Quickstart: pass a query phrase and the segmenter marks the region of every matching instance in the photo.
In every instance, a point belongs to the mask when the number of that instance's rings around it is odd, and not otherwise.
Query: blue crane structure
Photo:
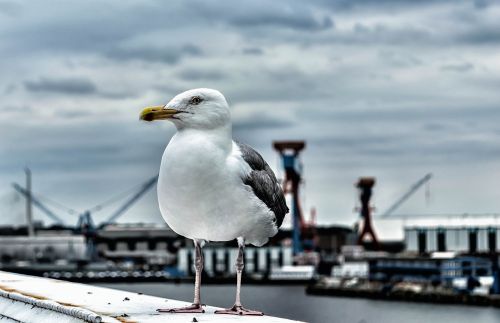
[[[279,153],[282,159],[283,168],[285,172],[285,176],[283,184],[283,189],[285,194],[290,193],[292,197],[291,205],[292,213],[292,244],[294,257],[306,250],[310,250],[314,248],[314,226],[305,223],[300,205],[299,190],[302,179],[302,166],[299,162],[299,154],[305,147],[305,141],[281,141],[279,142],[274,142],[273,146]]]
[[[102,221],[97,227],[91,216],[92,212],[100,210],[109,204],[116,201],[115,198],[85,211],[80,215],[76,226],[76,231],[85,226],[94,230],[116,222],[117,219],[122,215],[150,189],[156,184],[158,176],[152,177],[142,184],[136,192],[128,199],[107,219]],[[16,183],[12,183],[12,187],[19,193],[25,197],[31,196],[32,203],[35,206],[58,225],[65,226],[65,221],[58,215],[54,212],[32,193],[30,193],[23,187]],[[68,209],[69,213],[74,213],[74,210]]]
[[[98,225],[96,225],[91,215],[92,212],[101,209],[107,205],[116,201],[116,197],[111,199],[94,207],[83,212],[79,217],[78,222],[76,227],[76,231],[83,234],[86,238],[87,244],[87,252],[90,259],[94,259],[97,255],[97,251],[94,242],[97,234],[97,230],[101,229],[110,224],[115,223],[118,218],[135,203],[150,189],[157,183],[158,175],[155,175],[142,184],[136,192],[129,198],[109,217]]]
[[[106,220],[102,222],[100,226],[102,227],[112,223],[115,223],[118,218],[128,209],[135,203],[150,189],[156,184],[158,179],[158,175],[152,177],[141,185],[137,191],[128,199]]]
[[[137,188],[118,195],[92,208],[86,210],[79,215],[77,223],[75,227],[71,227],[67,226],[60,216],[57,215],[43,203],[31,192],[16,183],[12,184],[13,188],[22,195],[27,198],[31,198],[31,203],[39,209],[58,225],[72,229],[74,232],[79,233],[85,236],[87,243],[87,250],[89,258],[93,259],[96,255],[96,250],[94,245],[94,241],[97,234],[97,230],[101,229],[110,224],[115,223],[117,219],[121,216],[148,191],[157,183],[158,175],[155,175],[142,184]],[[96,225],[92,217],[92,213],[100,210],[108,205],[113,203],[120,199],[130,195],[131,193],[133,195],[124,201],[116,211],[111,214],[107,219]],[[75,213],[76,211],[64,207],[71,213]]]

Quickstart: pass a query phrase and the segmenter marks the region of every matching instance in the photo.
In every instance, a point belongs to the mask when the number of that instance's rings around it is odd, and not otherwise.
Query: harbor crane
[[[141,185],[138,191],[121,206],[105,221],[100,225],[102,226],[109,225],[107,224],[115,223],[118,218],[135,203],[147,192],[156,184],[158,179],[158,175],[152,177]]]
[[[135,193],[129,198],[114,212],[107,219],[102,221],[97,227],[91,216],[92,212],[98,211],[110,204],[114,203],[117,199],[116,197],[95,206],[83,212],[80,216],[78,222],[77,227],[81,228],[85,227],[93,230],[97,229],[101,229],[107,225],[115,223],[117,219],[121,216],[135,203],[147,192],[156,184],[159,175],[155,175],[142,184],[141,184],[139,188],[134,190]],[[121,193],[118,197],[122,197]],[[130,190],[127,193],[130,194]]]
[[[375,249],[379,249],[379,243],[373,227],[372,218],[371,214],[372,208],[370,205],[370,201],[372,194],[372,189],[376,181],[374,177],[363,177],[358,180],[356,186],[359,191],[359,196],[361,204],[360,215],[363,220],[362,224],[362,228],[358,237],[358,244],[362,246],[365,237],[370,236],[373,246],[374,244]]]
[[[429,173],[412,185],[409,190],[394,203],[381,215],[382,218],[390,216],[396,209],[400,206],[412,195],[422,186],[429,181],[432,177],[432,173]]]
[[[95,242],[97,235],[97,230],[115,222],[121,216],[151,188],[156,184],[159,175],[155,175],[139,186],[139,189],[130,190],[112,198],[89,209],[80,214],[75,228],[70,228],[75,232],[81,234],[85,237],[87,246],[87,255],[90,260],[94,260],[97,255],[97,251],[95,247]],[[33,204],[50,218],[55,221],[57,225],[65,226],[64,221],[41,202],[38,198],[34,197],[29,185],[26,189],[16,183],[12,183],[14,189],[26,197],[29,205]],[[96,226],[92,216],[92,212],[98,211],[111,204],[131,194],[134,193],[130,198],[126,199],[122,205],[105,220]],[[70,209],[71,213],[75,213],[75,211]],[[32,173],[27,173],[28,177]],[[28,223],[30,228],[32,224]],[[34,233],[29,235],[34,236]]]
[[[77,232],[84,232],[88,233],[93,232],[115,222],[122,215],[150,189],[156,184],[158,175],[155,175],[139,186],[139,188],[135,188],[126,192],[112,198],[89,209],[81,213],[78,219],[77,226],[73,229]],[[16,191],[26,198],[30,198],[32,204],[46,215],[58,225],[65,226],[65,221],[48,207],[37,197],[31,192],[14,182],[12,186]],[[92,213],[98,211],[122,198],[131,194],[132,192],[133,194],[130,198],[126,199],[124,203],[105,220],[98,225],[95,224],[92,217]],[[74,214],[77,211],[63,207],[70,213]]]
[[[151,178],[140,186],[138,191],[129,198],[107,219],[103,221],[97,226],[96,226],[91,214],[92,212],[100,210],[106,206],[116,201],[117,197],[111,199],[83,212],[79,217],[78,222],[76,227],[76,231],[79,232],[85,236],[87,244],[87,254],[90,260],[97,258],[97,251],[95,245],[95,241],[97,234],[97,230],[101,229],[110,224],[115,223],[118,218],[122,215],[141,197],[151,188],[157,183],[158,175]],[[118,197],[122,197],[121,193]],[[125,192],[129,194],[131,192]]]
[[[12,186],[15,190],[26,198],[31,198],[31,200],[32,204],[45,214],[57,224],[63,226],[64,226],[64,221],[57,215],[46,206],[37,198],[31,193],[30,194],[27,190],[16,183],[12,183]]]
[[[273,147],[277,150],[281,157],[285,172],[285,176],[283,184],[283,189],[285,194],[291,193],[292,199],[291,207],[292,223],[292,246],[294,256],[299,256],[305,250],[314,250],[314,245],[315,229],[314,224],[310,224],[305,222],[300,204],[299,192],[300,184],[302,180],[302,168],[299,162],[299,154],[305,147],[305,141],[281,141],[273,143]]]
[[[375,249],[379,249],[380,245],[376,235],[372,221],[372,207],[370,206],[370,202],[373,187],[376,181],[374,177],[361,177],[358,181],[356,185],[359,191],[359,197],[361,204],[359,211],[362,219],[362,226],[358,238],[358,244],[362,245],[366,237],[370,238]],[[387,209],[381,216],[383,218],[390,215],[414,193],[423,185],[432,178],[432,173],[429,173],[412,185],[408,191]]]

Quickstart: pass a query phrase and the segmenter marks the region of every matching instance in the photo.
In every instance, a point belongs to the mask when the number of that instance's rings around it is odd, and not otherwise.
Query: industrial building
[[[430,221],[406,225],[404,229],[404,236],[407,251],[418,253],[447,252],[445,251],[470,254],[479,254],[500,253],[500,224],[499,219],[495,216],[489,217],[479,217],[469,218],[469,217],[449,219],[434,219],[432,224]]]
[[[60,235],[58,236],[36,236],[32,237],[18,236],[0,236],[0,254],[1,264],[3,264],[18,260],[33,261],[44,263],[51,263],[62,258],[68,261],[78,261],[86,259],[86,244],[83,236],[71,235]]]
[[[485,259],[473,257],[446,257],[442,258],[438,257],[413,257],[409,258],[395,257],[388,257],[386,258],[372,259],[368,261],[371,279],[393,281],[404,280],[408,281],[415,280],[423,280],[439,282],[464,277],[490,277],[492,274],[492,263],[489,259]]]
[[[284,266],[291,266],[293,263],[292,247],[263,247],[259,248],[249,247],[245,249],[245,274],[251,274],[256,273],[269,274],[272,268],[280,268]],[[236,273],[234,262],[237,256],[238,249],[234,248],[214,247],[208,246],[203,248],[204,258],[204,271],[210,276],[217,276],[224,275],[229,276]],[[178,255],[178,270],[192,276],[194,274],[193,267],[194,252],[190,246],[189,248],[180,248]]]

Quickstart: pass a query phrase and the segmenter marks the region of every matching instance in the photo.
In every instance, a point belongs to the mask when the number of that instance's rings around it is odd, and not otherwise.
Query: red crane
[[[370,236],[373,245],[375,249],[379,250],[379,243],[373,227],[372,218],[371,213],[372,209],[370,205],[370,201],[372,194],[372,189],[375,184],[375,177],[363,177],[359,179],[356,185],[359,191],[359,196],[361,204],[360,215],[363,219],[362,226],[358,239],[358,244],[362,245],[364,240],[366,236]]]

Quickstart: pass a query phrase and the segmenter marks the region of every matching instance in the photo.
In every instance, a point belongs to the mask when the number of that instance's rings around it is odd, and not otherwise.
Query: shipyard
[[[496,323],[500,318],[500,127],[499,90],[500,4],[492,0],[456,1],[246,1],[153,0],[141,1],[38,1],[31,3],[0,0],[0,263],[0,321],[30,323],[116,322],[369,323],[471,322]]]
[[[399,218],[390,215],[402,204],[433,178],[430,172],[414,183],[381,216],[373,216],[370,199],[376,182],[374,177],[360,177],[352,189],[358,194],[359,200],[355,209],[360,216],[353,226],[339,225],[320,226],[315,223],[315,209],[307,216],[301,208],[300,193],[304,166],[300,161],[300,155],[307,146],[304,141],[280,141],[273,144],[282,161],[285,191],[289,196],[292,209],[289,228],[284,229],[265,246],[260,248],[246,248],[244,257],[246,265],[244,283],[259,286],[296,286],[304,289],[304,294],[328,297],[362,298],[394,301],[500,307],[498,272],[500,241],[500,223],[497,215],[472,215]],[[178,235],[167,226],[153,223],[118,223],[121,216],[155,185],[155,176],[123,196],[109,218],[99,223],[94,222],[91,211],[87,210],[79,215],[75,227],[65,224],[48,203],[41,201],[31,189],[31,170],[25,169],[25,188],[15,182],[11,188],[25,202],[26,224],[18,226],[4,226],[0,228],[2,271],[68,281],[111,286],[122,283],[163,283],[188,284],[194,277],[194,254],[191,241]],[[203,280],[208,285],[231,285],[237,270],[232,264],[237,254],[237,246],[232,243],[212,243],[203,249],[205,261]],[[376,228],[384,226],[399,227],[401,238],[393,240],[379,240]],[[33,210],[56,222],[50,226],[44,226],[42,221],[33,221]]]

